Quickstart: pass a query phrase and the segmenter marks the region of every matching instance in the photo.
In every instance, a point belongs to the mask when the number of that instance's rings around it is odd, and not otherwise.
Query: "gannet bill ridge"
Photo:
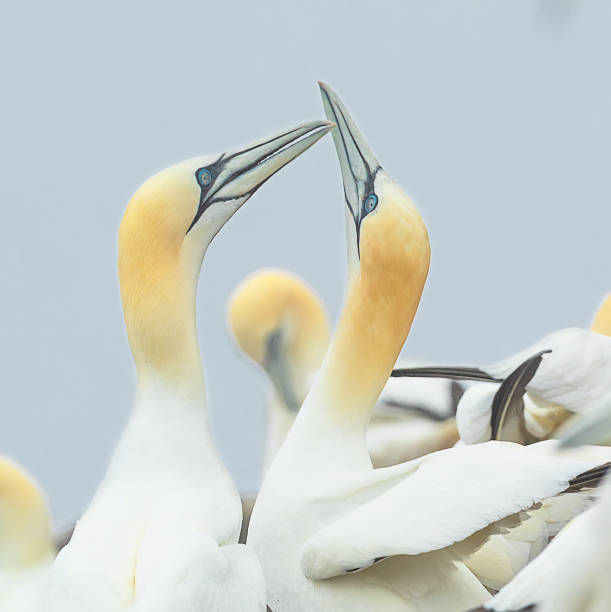
[[[519,522],[519,513],[546,498],[564,491],[575,477],[594,464],[557,459],[517,445],[495,442],[440,451],[390,468],[372,469],[364,438],[371,411],[391,371],[414,318],[428,271],[430,251],[426,227],[412,201],[381,167],[340,99],[328,86],[320,84],[326,116],[338,125],[333,135],[343,177],[346,208],[348,250],[348,279],[344,308],[323,365],[283,445],[270,468],[256,502],[247,539],[262,561],[267,587],[268,604],[275,612],[324,609],[341,610],[463,610],[485,602],[490,593],[461,560],[507,517]]]
[[[209,610],[265,610],[263,577],[257,557],[238,541],[242,517],[239,495],[214,446],[207,420],[205,388],[196,328],[195,303],[197,281],[205,251],[220,229],[266,180],[322,137],[331,125],[321,121],[308,123],[230,153],[196,158],[175,165],[148,179],[132,197],[119,228],[119,277],[126,328],[139,379],[134,409],[103,481],[68,544],[59,554],[52,570],[48,609],[54,612],[112,612],[123,610],[155,612]]]

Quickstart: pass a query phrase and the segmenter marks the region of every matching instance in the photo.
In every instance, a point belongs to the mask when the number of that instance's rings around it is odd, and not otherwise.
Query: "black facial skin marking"
[[[263,366],[272,379],[278,391],[283,398],[287,407],[291,412],[296,413],[300,410],[301,404],[295,396],[294,389],[291,379],[289,370],[283,354],[283,333],[281,329],[276,329],[271,331],[267,337],[265,342],[266,348]]]
[[[341,124],[336,110],[338,110],[341,116],[352,141],[367,170],[367,178],[365,182],[365,189],[360,204],[360,210],[354,210],[349,201],[344,186],[344,199],[349,209],[355,224],[356,232],[357,251],[360,259],[360,227],[363,220],[369,213],[365,210],[364,205],[365,201],[370,195],[375,194],[374,185],[377,173],[382,169],[379,165],[374,168],[371,168],[360,148],[341,109],[335,107],[327,92],[323,88],[322,92],[329,103],[338,132],[341,138],[348,163],[355,185],[355,190],[358,195],[359,191],[358,187],[359,181],[355,175],[349,160],[348,149],[343,130],[339,127]]]
[[[228,155],[223,154],[214,162],[206,166],[198,168],[195,172],[195,177],[200,189],[200,199],[197,212],[186,233],[190,231],[200,218],[207,208],[209,208],[213,203],[236,199],[236,196],[229,198],[215,197],[213,196],[206,200],[206,197],[212,188],[216,192],[242,174],[255,167],[276,153],[278,151],[272,151],[267,155],[263,155],[259,158],[231,173],[227,177],[222,183],[216,185],[216,180],[228,162],[241,155],[265,146],[285,137],[301,129],[299,127],[290,131],[278,135],[270,139],[256,144],[250,147]],[[199,179],[199,172],[205,168],[210,172],[211,179],[208,185],[203,185]],[[237,197],[250,197],[269,179],[266,179],[247,192]]]
[[[216,179],[222,170],[223,165],[224,153],[216,161],[209,165],[199,168],[195,172],[195,177],[200,189],[200,198],[196,214],[186,233],[190,231],[200,218],[205,211],[215,200],[212,198],[207,201],[205,201],[206,196],[211,187],[215,184]],[[200,180],[200,171],[204,168],[210,172],[211,179],[208,185],[203,185]]]

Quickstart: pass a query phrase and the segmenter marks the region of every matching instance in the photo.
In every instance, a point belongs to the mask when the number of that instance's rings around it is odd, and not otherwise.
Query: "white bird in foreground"
[[[267,438],[264,465],[266,471],[284,440],[310,388],[328,347],[330,334],[328,320],[322,301],[306,283],[296,276],[281,270],[259,270],[243,281],[232,294],[228,306],[229,325],[236,343],[247,356],[261,366],[273,384],[273,393],[269,401]],[[457,395],[456,382],[438,379],[395,379],[387,384],[375,409],[367,433],[369,451],[374,467],[384,467],[415,458],[427,453],[452,446],[458,438],[454,416]]]
[[[228,220],[268,178],[315,143],[331,128],[326,122],[314,122],[300,126],[234,152],[192,159],[165,170],[145,182],[131,199],[119,229],[119,274],[125,323],[138,374],[138,388],[135,406],[106,476],[84,516],[78,521],[70,543],[60,552],[52,569],[49,609],[55,612],[115,612],[123,609],[135,612],[187,612],[265,609],[263,576],[256,556],[237,540],[242,522],[240,497],[214,446],[207,419],[205,389],[196,329],[195,304],[196,288],[203,256],[210,242]]]
[[[526,444],[549,438],[573,413],[585,413],[611,401],[611,293],[605,299],[597,311],[591,329],[571,328],[563,329],[550,334],[532,346],[502,361],[481,369],[456,367],[406,368],[394,371],[392,376],[437,376],[477,380],[505,380],[504,386],[499,390],[498,383],[486,382],[471,386],[462,397],[457,408],[457,423],[461,440],[468,445],[494,439],[511,441]]]
[[[343,177],[347,209],[348,285],[343,312],[323,364],[288,436],[268,472],[254,508],[248,540],[260,559],[266,576],[268,604],[275,612],[325,610],[373,611],[386,610],[454,611],[480,605],[490,597],[486,589],[461,560],[502,526],[504,518],[517,525],[532,505],[564,491],[591,463],[565,460],[509,443],[493,442],[444,450],[388,468],[373,469],[366,445],[366,431],[371,412],[394,364],[414,318],[427,275],[430,255],[427,231],[414,204],[380,166],[339,97],[327,86],[321,84],[325,112],[338,125],[333,135]]]
[[[55,548],[52,537],[50,515],[47,502],[40,488],[29,474],[10,459],[0,456],[0,610],[8,612],[39,612],[47,581],[49,568],[55,556]]]
[[[611,606],[611,477],[607,476],[597,504],[576,518],[560,532],[547,548],[490,601],[485,604],[483,610],[506,612],[533,607],[539,612],[607,612]],[[566,446],[586,443],[595,444],[611,442],[611,406],[606,406],[581,418],[576,417],[567,430],[562,443]]]

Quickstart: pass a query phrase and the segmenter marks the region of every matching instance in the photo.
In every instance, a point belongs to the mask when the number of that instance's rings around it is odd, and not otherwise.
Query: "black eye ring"
[[[210,171],[206,168],[200,168],[197,172],[197,179],[201,186],[205,187],[209,186],[212,181],[212,175]]]
[[[376,209],[378,202],[378,197],[374,194],[370,194],[365,200],[363,204],[363,209],[367,214],[371,212]]]

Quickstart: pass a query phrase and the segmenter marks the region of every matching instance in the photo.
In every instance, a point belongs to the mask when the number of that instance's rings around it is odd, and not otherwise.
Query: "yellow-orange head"
[[[285,403],[289,404],[291,400],[286,393],[293,394],[292,401],[300,405],[308,390],[313,375],[320,366],[329,342],[329,324],[321,300],[307,284],[296,276],[285,271],[268,269],[259,271],[249,276],[233,292],[228,305],[228,320],[234,338],[244,353],[265,369]],[[280,359],[285,363],[276,363]]]
[[[124,215],[119,232],[119,274],[122,300],[128,337],[140,374],[153,371],[174,382],[195,380],[200,374],[200,359],[195,330],[195,293],[201,262],[207,247],[216,234],[235,212],[271,176],[310,147],[330,129],[328,122],[312,122],[297,127],[234,152],[191,159],[164,170],[146,181],[133,196]]]
[[[53,547],[49,509],[46,501],[40,489],[31,476],[10,459],[0,456],[0,569],[24,569],[37,564],[52,555]]]
[[[430,251],[427,229],[415,205],[401,188],[382,168],[343,103],[330,87],[320,83],[326,116],[338,126],[332,132],[342,173],[346,210],[349,272],[346,303],[328,356],[334,365],[333,379],[350,381],[348,387],[338,391],[338,405],[345,404],[348,398],[359,398],[364,406],[371,406],[384,386],[411,327],[428,274]]]

